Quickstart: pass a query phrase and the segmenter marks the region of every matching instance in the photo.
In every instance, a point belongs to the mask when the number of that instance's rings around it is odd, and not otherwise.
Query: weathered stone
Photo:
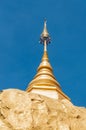
[[[41,95],[34,94],[25,92],[20,90],[14,89],[7,89],[9,90],[5,90],[1,93],[0,94],[0,130],[86,130],[86,109],[84,108],[74,106],[72,103],[65,99],[63,100],[57,100],[45,97]]]

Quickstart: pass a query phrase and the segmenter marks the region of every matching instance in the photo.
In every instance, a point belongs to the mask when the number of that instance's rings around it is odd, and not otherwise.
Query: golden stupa
[[[69,97],[64,94],[61,89],[60,85],[57,81],[53,73],[52,67],[51,66],[49,62],[47,51],[47,44],[50,43],[51,39],[49,34],[47,30],[46,24],[46,20],[44,23],[44,28],[42,33],[40,37],[40,42],[43,43],[44,47],[44,51],[42,59],[40,64],[37,70],[37,73],[34,78],[29,84],[27,88],[27,91],[30,92],[45,95],[43,96],[47,96],[51,98],[56,98],[60,99],[65,98],[69,100],[70,100]]]

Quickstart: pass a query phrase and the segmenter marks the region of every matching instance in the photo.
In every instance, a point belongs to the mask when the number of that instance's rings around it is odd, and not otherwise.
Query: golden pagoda
[[[47,46],[49,42],[50,44],[51,39],[47,29],[46,23],[46,19],[44,23],[44,28],[42,33],[40,37],[40,41],[44,46],[44,50],[42,59],[40,64],[37,70],[37,72],[34,78],[29,84],[27,88],[27,92],[35,93],[46,96],[52,98],[57,99],[61,99],[65,98],[69,100],[70,100],[69,97],[64,94],[61,89],[60,85],[57,81],[53,73],[53,70],[49,62],[47,51]]]

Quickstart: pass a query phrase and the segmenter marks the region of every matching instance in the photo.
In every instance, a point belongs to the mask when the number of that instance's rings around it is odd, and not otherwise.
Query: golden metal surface
[[[49,62],[47,53],[45,50],[42,58],[42,61],[39,66],[37,70],[37,73],[32,81],[30,82],[29,87],[33,86],[36,85],[34,86],[40,85],[41,88],[41,84],[43,86],[44,84],[47,88],[47,86],[58,86],[59,88],[60,89],[61,89],[59,84],[56,80],[53,74],[52,68]]]
[[[69,100],[69,99],[62,91],[59,83],[57,82],[53,73],[53,70],[49,62],[47,51],[47,39],[49,38],[49,34],[46,27],[46,21],[44,24],[44,28],[42,33],[41,36],[42,39],[44,43],[44,51],[42,59],[40,64],[37,70],[37,72],[34,78],[29,84],[27,90],[29,92],[33,89],[42,89],[46,91],[47,90],[54,90],[58,91],[61,95]]]

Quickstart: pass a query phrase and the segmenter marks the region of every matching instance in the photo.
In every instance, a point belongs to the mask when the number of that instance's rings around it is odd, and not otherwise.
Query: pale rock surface
[[[4,90],[4,91],[0,93],[0,130],[86,130],[86,109],[82,107],[77,107],[72,104],[72,103],[65,99],[66,100],[61,100],[59,101],[45,97],[41,95],[34,94],[25,92],[20,90],[14,89],[7,89],[9,90]]]

